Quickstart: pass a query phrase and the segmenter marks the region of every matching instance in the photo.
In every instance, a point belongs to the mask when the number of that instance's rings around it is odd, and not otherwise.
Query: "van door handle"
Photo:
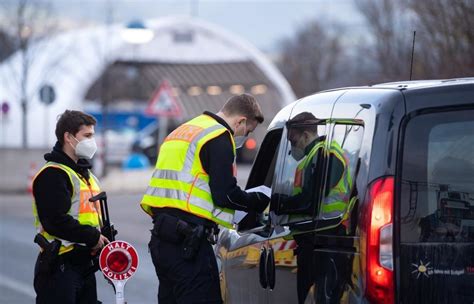
[[[266,289],[267,287],[266,265],[267,259],[267,252],[265,247],[262,247],[260,252],[259,269],[259,281],[262,288]]]
[[[270,247],[267,254],[266,270],[267,276],[267,283],[270,290],[273,290],[275,286],[276,273],[275,270],[276,268],[274,254],[273,248]]]

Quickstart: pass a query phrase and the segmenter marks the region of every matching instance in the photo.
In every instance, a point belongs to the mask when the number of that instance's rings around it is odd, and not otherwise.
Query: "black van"
[[[462,79],[401,82],[326,91],[303,98],[285,107],[273,120],[259,150],[248,180],[247,189],[262,185],[271,187],[271,204],[263,214],[247,214],[232,230],[224,229],[215,248],[220,266],[223,298],[228,303],[474,303],[474,78]],[[299,140],[292,138],[297,127],[315,131],[319,148],[311,160],[297,159],[292,147]],[[308,121],[292,122],[297,115],[315,117]],[[298,185],[303,170],[305,178],[305,186]]]

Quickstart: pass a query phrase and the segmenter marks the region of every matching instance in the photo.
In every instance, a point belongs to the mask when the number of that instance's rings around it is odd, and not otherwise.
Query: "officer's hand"
[[[255,200],[253,208],[256,212],[261,213],[266,209],[271,199],[264,194],[260,192],[255,192],[257,197],[257,199]]]
[[[285,194],[279,193],[272,193],[271,208],[271,209],[275,211],[278,215],[286,212],[287,208],[285,207],[290,206],[290,208],[293,204],[289,201],[289,196]]]
[[[101,234],[97,243],[92,249],[91,255],[96,255],[98,251],[102,249],[106,244],[110,243],[110,242],[105,236]]]

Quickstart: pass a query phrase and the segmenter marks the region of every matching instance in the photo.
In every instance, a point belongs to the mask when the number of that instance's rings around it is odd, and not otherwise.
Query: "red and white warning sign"
[[[170,84],[167,80],[164,80],[158,88],[153,94],[151,98],[145,111],[146,114],[152,116],[176,117],[180,117],[182,114],[182,110],[180,105],[176,97],[173,92],[172,88]]]
[[[102,249],[99,258],[99,265],[102,272],[107,279],[114,285],[115,289],[116,304],[125,304],[124,289],[126,283],[135,273],[138,267],[138,255],[136,249],[127,242],[118,240],[110,243]]]
[[[114,241],[105,246],[101,252],[99,259],[100,261],[100,267],[102,272],[105,276],[107,278],[114,281],[122,281],[127,280],[135,274],[138,266],[138,254],[134,247],[125,241]]]

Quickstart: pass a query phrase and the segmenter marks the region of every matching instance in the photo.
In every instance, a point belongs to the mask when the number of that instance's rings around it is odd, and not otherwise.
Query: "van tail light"
[[[394,285],[393,262],[393,220],[394,176],[389,176],[378,179],[369,185],[367,198],[362,211],[361,232],[361,268],[363,276],[365,280],[366,295],[370,302],[377,303],[394,303]]]

